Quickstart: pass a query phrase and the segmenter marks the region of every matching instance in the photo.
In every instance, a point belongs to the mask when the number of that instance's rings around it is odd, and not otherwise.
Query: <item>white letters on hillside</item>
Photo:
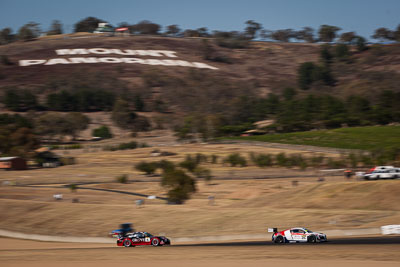
[[[174,66],[178,66],[209,69],[215,70],[219,69],[205,63],[197,62],[190,62],[182,60],[168,59],[161,59],[160,57],[177,58],[175,51],[161,50],[141,50],[119,49],[97,48],[91,48],[87,49],[83,48],[77,48],[75,49],[61,49],[55,50],[56,54],[60,56],[69,55],[108,55],[141,56],[159,57],[158,59],[145,59],[133,57],[78,57],[45,59],[23,60],[18,61],[20,66],[45,65],[70,64],[81,64],[104,63],[115,63],[140,64],[151,65]]]
[[[20,60],[19,62],[20,66],[28,66],[33,65],[42,64],[46,62],[46,60]]]
[[[133,50],[127,49],[123,50],[119,49],[94,48],[89,49],[76,48],[78,49],[63,49],[55,50],[57,54],[57,55],[61,55],[92,54],[113,54],[133,56],[137,55],[142,56],[149,56],[160,57],[164,56],[169,57],[178,57],[174,54],[177,53],[173,51],[161,50]]]
[[[93,63],[119,63],[138,64],[151,65],[174,66],[179,66],[199,68],[210,69],[216,70],[217,68],[204,63],[198,62],[190,62],[182,60],[174,60],[152,59],[128,58],[104,57],[90,57],[86,58],[80,57],[73,58],[57,58],[46,60],[20,60],[20,66],[26,66],[42,64],[45,65],[68,64]]]

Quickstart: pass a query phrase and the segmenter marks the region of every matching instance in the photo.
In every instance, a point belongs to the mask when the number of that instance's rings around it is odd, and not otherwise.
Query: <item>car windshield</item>
[[[311,233],[312,233],[312,231],[307,229],[303,229],[306,231],[304,232]]]
[[[146,237],[151,237],[153,236],[149,233],[146,232],[144,233]]]

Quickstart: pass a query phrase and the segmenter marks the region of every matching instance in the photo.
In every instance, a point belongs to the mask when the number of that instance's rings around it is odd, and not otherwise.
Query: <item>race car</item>
[[[154,236],[147,232],[132,232],[131,224],[127,223],[121,225],[122,229],[113,230],[110,235],[117,238],[117,245],[119,246],[132,247],[146,245],[158,246],[169,245],[171,244],[170,240],[164,236]]]
[[[170,245],[171,243],[169,239],[163,236],[154,236],[147,232],[135,232],[133,233],[128,233],[127,235],[119,237],[117,241],[117,245],[119,246],[132,247],[145,245],[160,246],[166,245]]]
[[[389,179],[395,179],[400,177],[400,168],[398,168],[391,166],[378,166],[371,169],[366,173],[364,175],[364,179],[366,180],[370,180]]]
[[[297,227],[296,228],[292,228],[282,231],[278,232],[277,228],[270,228],[269,227],[268,232],[273,232],[272,238],[272,242],[277,243],[292,243],[307,242],[311,243],[322,242],[327,242],[327,238],[325,234],[316,232],[312,232],[312,231],[305,228]]]

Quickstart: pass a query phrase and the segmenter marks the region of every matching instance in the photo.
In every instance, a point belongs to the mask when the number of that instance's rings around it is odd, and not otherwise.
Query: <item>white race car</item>
[[[396,168],[392,166],[378,166],[371,169],[365,174],[364,175],[364,179],[367,180],[390,179],[393,179],[400,178],[400,168]]]
[[[268,232],[273,232],[272,239],[273,243],[290,243],[307,242],[311,243],[322,242],[326,242],[327,238],[325,234],[316,232],[313,232],[305,228],[295,227],[297,228],[292,228],[282,231],[278,232],[277,228],[270,228],[269,227]]]

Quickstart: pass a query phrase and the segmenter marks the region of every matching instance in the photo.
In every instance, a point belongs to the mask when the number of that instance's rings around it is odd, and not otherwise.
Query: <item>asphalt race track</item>
[[[225,247],[234,246],[274,246],[297,245],[295,246],[302,245],[306,245],[310,246],[317,245],[322,245],[326,246],[335,245],[371,245],[388,244],[386,245],[395,244],[400,244],[400,236],[388,236],[366,237],[357,237],[335,238],[329,239],[328,235],[328,242],[318,243],[314,244],[306,243],[294,243],[276,244],[271,241],[254,241],[228,242],[195,244],[189,244],[173,245],[176,246],[227,246]]]
[[[219,242],[198,244],[181,244],[159,247],[143,246],[126,248],[119,247],[115,244],[43,242],[29,240],[6,238],[0,238],[0,261],[2,267],[28,266],[33,267],[103,267],[134,264],[144,267],[162,266],[167,267],[185,266],[196,267],[212,266],[225,267],[240,267],[244,266],[261,267],[268,266],[283,267],[291,264],[300,267],[306,266],[343,267],[395,267],[400,266],[400,236],[378,236],[374,237],[359,237],[333,238],[325,243],[297,243],[275,244],[270,241]]]

